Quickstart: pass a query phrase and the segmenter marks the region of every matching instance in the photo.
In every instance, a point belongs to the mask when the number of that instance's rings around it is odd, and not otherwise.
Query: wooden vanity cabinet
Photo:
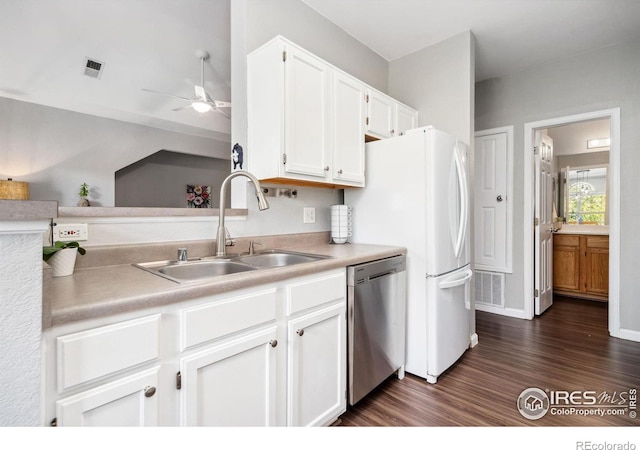
[[[553,288],[555,293],[599,300],[608,300],[609,270],[609,239],[607,235],[554,234],[553,250]]]

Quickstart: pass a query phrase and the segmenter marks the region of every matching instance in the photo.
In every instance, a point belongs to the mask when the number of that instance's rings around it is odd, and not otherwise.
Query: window
[[[566,219],[567,223],[581,224],[604,225],[607,223],[607,203],[606,199],[607,189],[607,167],[594,167],[588,168],[571,168],[568,172],[567,189],[566,187],[567,199],[567,210]]]

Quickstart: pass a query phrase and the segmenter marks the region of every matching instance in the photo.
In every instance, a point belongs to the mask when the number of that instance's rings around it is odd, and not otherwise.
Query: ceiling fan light
[[[196,101],[192,103],[192,106],[194,110],[200,113],[204,113],[208,112],[212,110],[212,106],[210,104],[203,102]]]

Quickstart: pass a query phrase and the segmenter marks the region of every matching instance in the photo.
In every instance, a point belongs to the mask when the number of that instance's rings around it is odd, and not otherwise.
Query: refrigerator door
[[[472,271],[469,266],[465,267],[443,276],[427,278],[428,328],[427,372],[424,376],[429,383],[436,383],[438,377],[461,357],[469,346],[471,337],[470,328],[470,281],[472,277]]]
[[[470,209],[469,192],[469,164],[468,147],[453,137],[438,130],[432,129],[427,131],[426,195],[427,211],[426,219],[427,247],[427,275],[437,276],[462,267],[470,262],[469,237],[469,213]]]

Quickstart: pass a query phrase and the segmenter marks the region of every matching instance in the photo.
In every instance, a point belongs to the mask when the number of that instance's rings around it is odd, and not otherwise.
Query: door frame
[[[524,255],[524,299],[525,317],[532,320],[534,316],[534,269],[533,265],[534,261],[534,162],[533,147],[535,130],[578,122],[600,119],[610,119],[610,130],[611,136],[609,160],[609,195],[607,199],[609,206],[609,282],[608,325],[610,336],[620,337],[620,311],[619,298],[620,282],[619,278],[620,266],[620,138],[620,107],[525,123],[524,128]]]

